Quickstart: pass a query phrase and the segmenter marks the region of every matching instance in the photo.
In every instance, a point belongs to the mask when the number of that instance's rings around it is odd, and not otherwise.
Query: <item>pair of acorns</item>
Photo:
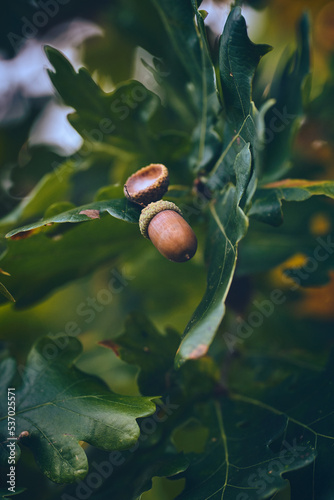
[[[129,177],[124,186],[124,192],[127,198],[136,203],[144,207],[141,213],[139,223],[140,231],[145,238],[148,238],[162,255],[169,260],[175,262],[185,262],[192,258],[196,252],[197,248],[197,239],[192,229],[182,216],[182,212],[174,203],[167,201],[161,199],[168,189],[169,183],[168,169],[163,164],[152,164],[139,170]]]

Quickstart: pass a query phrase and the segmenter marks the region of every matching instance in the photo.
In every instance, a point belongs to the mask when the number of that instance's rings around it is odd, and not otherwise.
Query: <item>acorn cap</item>
[[[139,226],[141,233],[145,238],[150,239],[148,235],[148,227],[152,219],[159,213],[166,210],[171,210],[176,212],[182,216],[182,212],[179,207],[172,202],[160,200],[159,201],[151,203],[146,207],[142,210],[139,221]]]
[[[128,178],[124,186],[124,195],[132,201],[142,205],[147,205],[150,203],[161,199],[168,189],[169,183],[168,169],[162,164],[151,164],[146,166],[136,172]]]

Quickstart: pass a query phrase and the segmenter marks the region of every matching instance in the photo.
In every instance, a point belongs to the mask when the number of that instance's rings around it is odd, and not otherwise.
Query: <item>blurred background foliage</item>
[[[119,196],[120,188],[130,173],[152,161],[174,163],[171,172],[172,198],[178,199],[180,188],[191,183],[191,173],[183,168],[185,156],[192,152],[185,140],[198,120],[187,95],[184,69],[173,54],[168,36],[153,2],[146,0],[69,0],[29,39],[22,35],[23,26],[41,8],[32,0],[3,0],[0,28],[0,109],[0,251],[7,252],[4,236],[8,230],[42,216],[52,203],[65,202],[77,205]],[[199,238],[199,250],[195,258],[186,266],[178,266],[165,260],[149,245],[138,237],[138,227],[117,221],[101,219],[97,224],[82,224],[70,231],[59,229],[59,235],[74,251],[64,266],[61,245],[56,253],[38,234],[31,241],[31,246],[7,263],[5,254],[0,266],[12,276],[2,275],[1,280],[17,300],[17,305],[4,301],[0,311],[0,337],[4,355],[11,352],[22,364],[32,344],[38,337],[51,333],[64,332],[70,321],[75,324],[85,351],[77,366],[101,377],[115,391],[122,394],[138,394],[135,376],[136,370],[100,347],[98,341],[117,337],[122,332],[126,318],[132,311],[144,311],[159,328],[172,327],[181,333],[204,293],[206,276],[203,260],[205,219],[190,214],[189,218]],[[273,288],[282,288],[288,299],[250,338],[238,344],[236,349],[249,357],[265,348],[272,359],[289,356],[296,364],[319,371],[326,365],[333,342],[333,309],[334,271],[321,286],[294,289],[284,273],[286,269],[301,266],[305,261],[305,249],[312,253],[314,237],[330,234],[334,226],[333,201],[315,198],[303,203],[303,208],[296,203],[284,204],[285,222],[280,228],[266,227],[265,240],[261,223],[253,221],[248,235],[240,249],[240,262],[228,299],[228,312],[212,350],[220,355],[227,350],[223,339],[224,332],[235,330],[239,320],[252,310],[254,300],[265,299]],[[293,167],[289,176],[317,180],[334,179],[334,2],[326,0],[262,0],[243,2],[243,9],[252,42],[272,44],[274,51],[262,60],[254,82],[254,99],[258,108],[268,95],[269,87],[282,54],[290,55],[294,46],[296,23],[305,9],[311,13],[313,73],[310,99],[306,104],[304,117],[293,144]],[[71,105],[71,95],[66,107],[54,91],[46,72],[47,61],[42,49],[46,43],[65,53],[75,68],[85,66],[104,91],[109,92],[126,79],[135,78],[161,97],[163,102],[173,98],[175,107],[182,110],[184,119],[181,124],[172,112],[162,117],[176,133],[164,139],[158,157],[150,158],[151,143],[143,156],[132,155],[130,151],[118,158],[111,158],[107,147],[86,154],[81,138],[65,120]],[[57,497],[57,487],[41,476],[26,450],[18,473],[23,482],[37,483],[46,498]],[[208,0],[200,6],[209,12],[207,19],[213,45],[224,24],[231,2]],[[143,495],[143,500],[169,500],[182,490],[185,481],[153,480],[153,490]],[[116,276],[120,285],[111,302],[104,305],[98,301],[102,290],[107,289],[110,276]],[[34,206],[29,195],[48,173],[50,187]],[[190,425],[189,434],[182,433],[180,448],[186,450],[193,438]],[[23,276],[26,256],[34,258],[28,277]],[[47,269],[59,265],[59,275],[50,282]],[[291,498],[288,491],[275,496],[275,500]],[[99,240],[101,244],[90,253],[92,240]],[[164,82],[163,87],[157,85],[149,65],[157,79]],[[79,253],[86,265],[81,269]],[[78,88],[68,89],[75,95]]]

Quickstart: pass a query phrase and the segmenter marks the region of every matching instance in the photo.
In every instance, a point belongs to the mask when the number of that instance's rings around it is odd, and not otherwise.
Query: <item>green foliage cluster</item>
[[[17,386],[16,419],[18,473],[21,451],[32,453],[43,474],[57,485],[45,480],[42,499],[78,499],[83,491],[91,500],[149,498],[153,477],[170,478],[171,497],[179,500],[230,499],[328,499],[334,494],[332,467],[334,430],[333,363],[328,354],[332,345],[332,324],[325,319],[313,321],[298,317],[292,307],[301,288],[328,284],[334,263],[332,242],[334,182],[316,178],[312,170],[301,177],[293,151],[294,139],[305,114],[314,112],[315,104],[309,97],[310,69],[309,19],[303,15],[298,27],[297,47],[290,58],[284,58],[273,79],[271,94],[253,103],[253,80],[262,56],[270,59],[270,46],[252,44],[240,6],[232,7],[221,36],[214,45],[207,32],[206,15],[197,0],[153,0],[140,6],[135,2],[117,3],[108,11],[114,27],[127,36],[129,45],[140,45],[153,55],[152,62],[142,61],[153,83],[154,91],[135,79],[118,83],[113,91],[107,94],[84,67],[77,72],[63,54],[49,46],[44,49],[53,68],[48,74],[62,102],[74,109],[68,120],[84,140],[81,149],[69,159],[35,148],[30,161],[38,169],[46,154],[52,167],[17,206],[0,220],[2,281],[0,289],[4,326],[2,340],[23,340],[30,351],[24,364],[4,355],[0,367],[2,391]],[[133,380],[136,372],[137,395],[118,395],[91,364],[77,359],[82,351],[77,323],[71,322],[66,332],[42,336],[33,317],[42,301],[48,303],[56,294],[76,291],[105,266],[129,270],[128,279],[118,272],[122,287],[113,289],[124,317],[130,311],[121,335],[111,335],[119,318],[102,313],[101,338],[103,363],[114,363],[116,354]],[[183,266],[164,261],[138,232],[139,207],[123,197],[122,186],[128,176],[143,165],[156,162],[168,165],[172,184],[166,198],[178,203],[200,239],[197,257]],[[304,255],[305,265],[285,264],[281,288],[273,287],[266,274],[297,254]],[[0,455],[5,470],[8,456],[6,398],[1,398]],[[315,213],[326,219],[329,230],[318,235],[309,229]],[[25,339],[25,324],[17,338],[14,332],[15,316],[28,319],[26,329],[38,328]],[[95,317],[104,308],[95,302],[78,310]],[[17,485],[26,489],[20,498],[31,498],[28,482]],[[166,324],[183,325],[188,320],[183,333]],[[87,353],[90,340],[83,335],[82,339]],[[118,82],[116,67],[107,69]],[[87,456],[81,442],[88,443]]]

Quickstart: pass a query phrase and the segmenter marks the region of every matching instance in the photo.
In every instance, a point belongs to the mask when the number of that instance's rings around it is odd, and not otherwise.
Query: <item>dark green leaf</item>
[[[217,89],[224,107],[226,120],[223,132],[223,151],[213,166],[208,184],[210,188],[215,190],[230,178],[234,176],[233,167],[236,156],[246,144],[250,143],[253,156],[254,170],[253,168],[254,184],[260,169],[260,157],[258,149],[259,128],[256,123],[258,113],[252,100],[252,81],[260,59],[272,48],[267,45],[257,45],[251,42],[248,36],[245,20],[242,16],[240,7],[234,7],[229,15],[220,39],[219,52],[219,67],[216,72]]]
[[[168,329],[165,334],[160,333],[146,317],[138,313],[130,316],[127,320],[125,326],[125,332],[114,340],[102,342],[102,345],[112,348],[117,355],[125,362],[138,366],[140,369],[138,376],[138,384],[141,394],[146,395],[160,395],[165,391],[167,374],[173,367],[174,357],[180,341],[180,335],[172,329]]]
[[[222,152],[216,161],[210,173],[210,176],[207,183],[207,186],[214,191],[219,191],[231,178],[235,178],[236,174],[234,167],[234,163],[237,156],[247,144],[254,145],[256,140],[256,129],[254,120],[252,116],[248,115],[239,130],[231,132],[228,125],[225,128],[225,136],[224,147]],[[256,182],[257,169],[254,167],[253,172],[254,182]],[[253,154],[254,159],[257,158]],[[225,142],[227,139],[228,143]]]
[[[289,162],[291,155],[292,140],[296,127],[297,120],[303,115],[303,92],[306,80],[310,75],[310,30],[308,17],[305,13],[300,20],[298,31],[298,46],[292,57],[288,60],[283,69],[281,64],[274,79],[269,97],[276,99],[275,105],[269,110],[266,116],[266,144],[263,150],[263,165],[265,166],[264,173],[266,181],[273,181],[282,177],[290,167]],[[284,60],[286,56],[284,53]]]
[[[214,77],[214,69],[210,58],[203,19],[198,9],[196,0],[187,0],[178,4],[170,0],[152,0],[156,7],[164,23],[170,38],[171,43],[182,64],[186,71],[194,89],[191,94],[199,119],[192,136],[193,151],[189,158],[190,166],[198,170],[210,163],[216,154],[219,147],[219,140],[213,129],[219,109],[219,103],[215,92]],[[193,15],[196,14],[196,22]]]
[[[122,199],[115,199],[107,201],[101,201],[82,206],[41,220],[35,223],[30,224],[11,231],[6,236],[7,238],[18,239],[31,235],[37,229],[57,223],[73,223],[84,222],[100,218],[100,215],[106,212],[118,219],[132,223],[138,223],[141,210],[138,206],[124,198]],[[26,235],[23,233],[30,233]]]
[[[113,184],[115,185],[105,186],[101,188],[100,188],[95,197],[95,201],[103,201],[112,199],[117,198],[119,198],[124,195],[123,188],[124,187],[118,184]]]
[[[197,407],[195,414],[202,424],[210,430],[207,447],[202,455],[189,457],[191,462],[185,474],[186,482],[185,490],[178,496],[176,500],[219,500],[223,498],[227,500],[237,499],[242,500],[268,499],[271,495],[285,488],[285,481],[280,475],[306,466],[314,461],[315,457],[314,443],[309,443],[307,437],[290,442],[285,441],[285,431],[288,424],[288,417],[281,412],[273,412],[265,406],[247,399],[240,401],[232,397],[231,401],[223,397],[220,401],[210,402]],[[270,449],[274,442],[280,444],[277,451]]]
[[[155,406],[149,398],[119,396],[110,392],[101,381],[80,371],[73,366],[74,361],[80,354],[82,350],[80,342],[74,338],[63,335],[59,335],[52,338],[47,337],[39,340],[31,350],[22,377],[22,383],[16,392],[16,436],[24,432],[30,433],[20,440],[31,449],[39,466],[47,477],[56,482],[73,482],[84,477],[88,470],[87,456],[78,443],[80,439],[104,450],[126,449],[134,445],[139,436],[139,428],[136,419],[154,413]],[[0,418],[2,446],[7,436],[7,416]],[[4,361],[1,367],[8,379],[8,362]],[[11,380],[16,376],[16,370],[11,362]],[[3,406],[1,414],[6,416],[7,408]]]
[[[70,188],[70,179],[77,167],[71,160],[57,166],[53,172],[45,175],[29,194],[29,196],[25,197],[17,207],[7,216],[0,220],[0,229],[1,233],[5,233],[11,227],[16,224],[21,224],[25,221],[35,217],[41,216],[50,205],[57,202],[62,201],[67,198]]]
[[[268,223],[274,226],[280,225],[283,221],[282,200],[289,201],[304,201],[315,195],[324,195],[334,199],[334,181],[312,181],[297,179],[286,179],[281,181],[266,185],[257,190],[252,202],[252,206],[248,214],[251,217],[262,222]]]
[[[201,56],[201,50],[195,26],[193,8],[191,0],[186,0],[181,3],[177,3],[172,0],[152,0],[160,15],[166,29],[169,35],[173,50],[182,63],[187,72],[190,79],[197,87],[201,88],[203,75],[202,71]]]
[[[219,154],[221,147],[220,139],[214,128],[216,124],[218,115],[220,111],[220,107],[216,92],[214,80],[214,65],[211,56],[211,51],[204,22],[204,12],[198,10],[198,4],[197,0],[191,0],[196,19],[196,29],[201,56],[201,70],[202,74],[201,91],[201,99],[199,105],[201,112],[201,119],[193,134],[193,142],[198,145],[198,155],[195,166],[197,171],[204,168],[206,169]]]
[[[169,125],[169,115],[164,112],[158,97],[137,81],[129,81],[122,84],[112,92],[107,94],[93,81],[86,69],[82,67],[77,74],[69,62],[60,52],[51,47],[46,47],[47,56],[57,72],[49,72],[50,79],[66,104],[74,108],[76,113],[69,115],[69,120],[72,125],[86,141],[83,147],[82,156],[87,155],[87,150],[91,153],[104,153],[110,156],[120,156],[127,161],[140,158],[140,161],[150,161],[155,149],[160,150],[160,134],[167,132],[175,139]],[[184,137],[177,134],[180,147],[184,148]]]
[[[111,217],[103,217],[90,224],[75,224],[71,230],[60,234],[48,236],[48,232],[42,232],[31,238],[16,241],[8,239],[7,250],[1,257],[1,266],[11,274],[11,290],[16,300],[16,306],[20,307],[29,305],[51,293],[54,289],[70,281],[87,275],[103,264],[108,262],[113,265],[128,258],[134,252],[140,252],[146,242],[140,236],[139,229],[134,225],[128,224]]]
[[[290,479],[293,492],[291,498],[300,498],[298,487],[302,486],[303,500],[326,499],[333,486],[330,458],[333,452],[333,385],[334,377],[333,362],[324,372],[317,362],[318,358],[327,360],[326,350],[331,344],[331,323],[302,321],[291,314],[291,304],[280,305],[272,303],[273,309],[267,316],[268,306],[262,324],[251,330],[250,335],[240,335],[236,344],[238,356],[225,355],[221,362],[223,367],[222,386],[214,401],[210,400],[195,405],[193,416],[210,432],[205,452],[199,455],[188,455],[190,465],[185,474],[187,481],[185,491],[177,498],[181,500],[226,499],[248,500],[257,498],[268,499],[284,487],[284,479]],[[240,318],[235,319],[235,335],[239,330]],[[268,298],[266,294],[258,303],[268,304]],[[251,312],[245,322],[249,327],[251,323]],[[225,330],[234,326],[225,324]],[[292,471],[305,468],[297,474]],[[259,312],[258,306],[252,310]]]
[[[251,42],[247,34],[247,29],[245,20],[242,16],[240,7],[234,7],[229,15],[220,41],[219,56],[220,80],[222,96],[228,118],[232,123],[235,133],[241,128],[248,115],[252,116],[253,112],[251,107],[252,95],[252,82],[257,65],[262,57],[272,49],[267,45],[257,45]]]
[[[171,443],[167,444],[163,442],[149,448],[145,445],[145,441],[148,436],[143,433],[139,439],[139,447],[135,446],[127,452],[123,452],[119,458],[117,467],[114,472],[109,478],[104,481],[103,485],[97,493],[93,494],[92,500],[134,500],[138,500],[144,492],[152,489],[152,477],[165,477],[174,476],[187,469],[188,461],[183,454],[178,454]],[[78,491],[80,491],[80,483],[75,487],[66,488],[63,499],[66,500],[66,493],[73,496],[68,497],[69,500],[76,496]],[[100,464],[108,464],[108,457],[101,454],[94,462]],[[96,472],[96,468],[92,468],[92,472]]]
[[[202,301],[185,329],[183,339],[176,358],[176,363],[180,366],[186,359],[196,359],[206,353],[213,339],[225,312],[225,300],[231,284],[237,260],[237,245],[246,233],[248,226],[248,220],[240,206],[244,194],[247,188],[251,173],[251,152],[247,144],[242,151],[237,155],[235,163],[235,170],[237,178],[236,186],[228,185],[218,199],[210,205],[210,218],[209,237],[207,245],[207,259],[209,266],[206,291]]]
[[[333,383],[334,379],[333,360],[329,364],[327,369],[319,373],[302,364],[294,363],[293,360],[285,359],[284,352],[282,357],[270,357],[259,355],[245,355],[241,361],[243,374],[241,379],[240,364],[236,362],[230,378],[231,399],[236,402],[252,406],[269,412],[271,418],[280,417],[285,419],[283,439],[291,446],[296,446],[296,459],[302,460],[306,464],[314,461],[313,466],[309,468],[309,474],[303,477],[307,487],[302,499],[309,500],[314,498],[325,499],[333,487],[333,477],[329,458],[333,452],[333,417],[334,413],[333,400]],[[271,440],[272,448],[282,450],[281,441]]]

